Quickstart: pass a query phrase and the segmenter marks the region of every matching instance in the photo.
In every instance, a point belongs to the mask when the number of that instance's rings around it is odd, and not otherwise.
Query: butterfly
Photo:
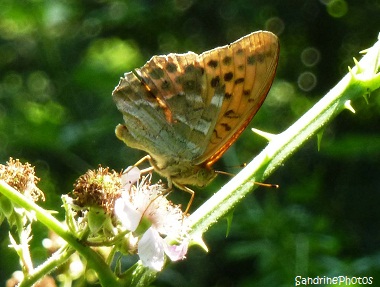
[[[211,167],[236,140],[250,122],[263,103],[274,79],[279,55],[279,40],[272,32],[258,31],[243,37],[231,44],[207,51],[199,55],[192,52],[154,56],[142,67],[125,74],[113,92],[113,98],[119,111],[123,114],[125,124],[116,126],[116,136],[130,147],[142,150],[149,154],[148,159],[157,173],[168,179],[169,188],[173,184],[193,194],[185,185],[205,186],[213,180],[217,174]]]

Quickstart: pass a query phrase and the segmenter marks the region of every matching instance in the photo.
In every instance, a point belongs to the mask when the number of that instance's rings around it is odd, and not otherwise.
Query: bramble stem
[[[0,179],[0,193],[1,193],[13,202],[27,210],[35,213],[37,220],[53,231],[62,238],[72,247],[80,253],[87,261],[90,267],[93,268],[98,275],[100,281],[103,286],[119,286],[120,284],[117,278],[103,260],[98,253],[97,253],[89,247],[81,243],[79,239],[73,236],[69,231],[66,226],[62,224],[47,211],[36,204],[33,201],[29,200],[16,190]]]
[[[68,260],[71,255],[76,251],[72,248],[68,248],[68,246],[65,246],[53,254],[48,260],[43,263],[29,274],[23,280],[18,287],[23,287],[32,286],[39,280],[56,268],[61,265]]]

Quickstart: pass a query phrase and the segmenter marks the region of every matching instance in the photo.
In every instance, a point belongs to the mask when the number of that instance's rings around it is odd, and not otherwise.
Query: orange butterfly
[[[153,57],[141,68],[125,74],[113,92],[113,97],[119,110],[123,115],[125,124],[116,126],[116,136],[130,147],[148,152],[151,164],[156,172],[168,179],[169,189],[173,184],[193,194],[185,185],[205,186],[217,175],[212,166],[236,140],[249,123],[261,106],[266,97],[275,76],[279,54],[279,40],[274,34],[264,31],[260,31],[249,34],[229,45],[216,48],[198,55],[192,52],[181,54],[171,54]]]

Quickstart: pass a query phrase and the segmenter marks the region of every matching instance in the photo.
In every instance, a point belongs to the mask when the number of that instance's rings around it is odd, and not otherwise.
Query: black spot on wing
[[[218,61],[214,60],[210,60],[207,64],[209,67],[214,68],[214,69],[218,67]]]
[[[232,63],[232,58],[229,56],[225,56],[222,61],[224,65],[228,66],[229,65]]]
[[[231,72],[227,72],[229,73],[225,73],[224,76],[224,81],[228,82],[229,81],[233,78],[233,73]]]
[[[219,85],[220,81],[220,80],[219,76],[217,76],[211,79],[211,87],[215,88],[216,87]]]
[[[177,70],[177,65],[173,63],[167,63],[166,67],[165,67],[167,72],[170,73],[175,73]]]
[[[185,70],[185,74],[187,74],[194,73],[195,71],[195,66],[192,64],[190,64],[186,66],[184,70]]]
[[[254,65],[256,63],[256,59],[255,55],[250,55],[252,56],[248,56],[247,59],[247,64],[250,65]]]
[[[228,111],[224,113],[224,117],[231,118],[239,118],[239,115],[236,114],[235,111],[234,111],[232,109],[228,110]]]
[[[259,63],[263,63],[265,60],[265,55],[263,54],[258,54],[257,57],[257,59]]]
[[[235,80],[235,84],[240,84],[244,82],[244,78],[239,78]]]
[[[170,82],[169,82],[166,80],[164,80],[161,85],[161,89],[165,90],[169,90],[171,86]]]
[[[227,100],[231,98],[232,96],[232,94],[227,92],[225,94],[225,99]]]
[[[224,123],[219,124],[223,127],[224,127],[225,131],[230,131],[231,130],[231,126],[229,125],[230,124]]]
[[[149,75],[152,79],[157,80],[163,77],[164,75],[164,71],[160,68],[156,68],[152,69],[149,73]]]
[[[200,94],[201,92],[201,76],[203,72],[203,68],[189,64],[184,69],[184,74],[177,76],[174,81],[178,84],[182,85],[183,92],[186,93],[195,93]]]

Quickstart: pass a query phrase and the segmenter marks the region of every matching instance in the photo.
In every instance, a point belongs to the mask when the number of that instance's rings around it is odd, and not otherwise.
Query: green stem
[[[33,211],[39,221],[62,238],[86,259],[90,267],[94,269],[97,274],[101,284],[104,286],[120,286],[120,283],[109,267],[104,261],[101,256],[89,247],[81,243],[78,238],[74,237],[69,231],[66,226],[62,224],[47,211],[25,197],[16,190],[3,181],[1,179],[0,184],[0,193],[1,193],[13,202],[29,211]]]
[[[34,270],[33,271],[33,272],[26,276],[20,284],[19,287],[23,287],[32,286],[45,275],[48,274],[59,266],[66,262],[69,258],[75,251],[76,250],[72,248],[68,248],[68,246],[65,246],[59,250],[55,253],[46,261],[41,265]]]
[[[305,114],[291,126],[286,130],[280,134],[273,137],[267,147],[258,155],[237,175],[228,183],[224,186],[190,216],[193,239],[202,245],[201,236],[207,229],[233,209],[236,204],[241,201],[244,196],[255,188],[253,181],[262,182],[279,167],[282,166],[286,159],[292,154],[307,140],[313,136],[337,116],[344,109],[350,109],[349,101],[359,97],[377,89],[380,87],[380,75],[377,73],[379,69],[380,41],[377,41],[373,47],[367,50],[367,53],[357,65],[329,92]]]

